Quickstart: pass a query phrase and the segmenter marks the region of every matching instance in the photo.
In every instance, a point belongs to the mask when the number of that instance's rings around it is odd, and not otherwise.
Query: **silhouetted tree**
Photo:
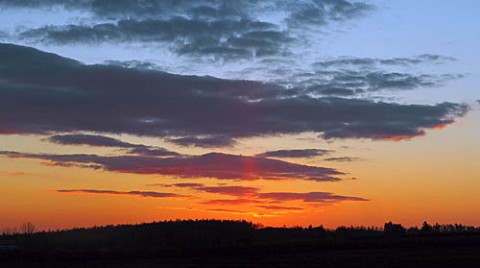
[[[5,236],[13,235],[13,234],[17,233],[17,229],[16,228],[4,227],[1,232],[2,235]]]
[[[401,235],[406,233],[406,229],[400,224],[395,224],[390,221],[390,222],[384,224],[384,232],[385,234],[394,235]]]
[[[34,233],[35,231],[35,225],[33,223],[29,222],[22,223],[19,229],[19,232],[23,234],[29,234],[29,235]]]
[[[424,221],[422,225],[421,232],[424,233],[432,233],[433,231],[433,227],[425,221]]]

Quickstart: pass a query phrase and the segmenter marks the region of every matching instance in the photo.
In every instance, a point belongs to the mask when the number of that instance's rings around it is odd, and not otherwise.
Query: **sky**
[[[196,0],[26,0],[18,1],[0,0],[0,230],[31,222],[41,230],[181,219],[243,219],[268,226],[324,226],[330,228],[345,225],[380,226],[391,220],[407,226],[420,225],[423,221],[480,225],[480,177],[480,53],[479,2],[472,0],[449,1],[377,0],[248,0],[244,1]]]

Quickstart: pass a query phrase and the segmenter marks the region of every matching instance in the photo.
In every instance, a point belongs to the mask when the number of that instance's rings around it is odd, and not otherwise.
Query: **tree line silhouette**
[[[234,247],[243,246],[305,241],[340,241],[353,238],[374,238],[435,236],[480,234],[480,227],[465,226],[460,224],[438,224],[431,225],[425,222],[419,227],[406,228],[401,225],[390,222],[384,224],[383,228],[375,227],[351,226],[341,226],[331,230],[326,229],[322,226],[312,227],[265,227],[261,225],[245,221],[215,220],[177,220],[131,225],[111,225],[99,227],[83,228],[77,228],[66,230],[33,232],[36,227],[31,223],[23,224],[18,232],[5,232],[0,236],[0,240],[15,240],[21,250],[30,251],[123,251],[134,251],[139,252],[172,249]]]
[[[16,229],[4,229],[0,237],[0,262],[7,267],[102,267],[173,267],[181,266],[185,267],[236,266],[258,266],[259,259],[267,266],[281,266],[288,262],[293,267],[318,265],[324,267],[352,267],[352,262],[361,266],[376,267],[410,265],[412,263],[429,265],[436,262],[439,267],[451,267],[455,265],[462,267],[473,267],[480,262],[480,228],[455,224],[451,225],[429,224],[425,222],[419,227],[406,228],[399,224],[388,222],[383,227],[341,226],[334,229],[327,229],[322,226],[294,227],[266,227],[246,221],[212,220],[176,220],[132,225],[113,225],[63,230],[34,232],[35,227],[32,223],[24,224]],[[16,250],[4,250],[14,243]]]

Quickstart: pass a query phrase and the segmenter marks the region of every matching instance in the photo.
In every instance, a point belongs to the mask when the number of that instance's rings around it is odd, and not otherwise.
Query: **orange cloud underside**
[[[439,130],[443,129],[452,124],[453,123],[443,123],[445,124],[440,124],[433,127],[430,129]]]
[[[392,136],[383,138],[383,140],[388,141],[394,141],[396,142],[405,140],[409,140],[413,138],[425,136],[425,132],[424,134],[423,132],[413,136],[409,135],[404,135]]]

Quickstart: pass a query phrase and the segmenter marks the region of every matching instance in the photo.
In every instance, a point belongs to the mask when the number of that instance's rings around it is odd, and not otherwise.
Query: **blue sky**
[[[264,72],[274,69],[284,61],[289,68],[293,65],[301,71],[311,72],[310,63],[339,57],[380,58],[412,57],[423,54],[432,54],[452,57],[457,60],[446,64],[427,64],[418,66],[412,71],[448,74],[452,73],[465,75],[460,81],[454,80],[443,84],[433,98],[430,90],[408,91],[385,96],[398,98],[403,95],[412,101],[425,102],[438,102],[447,100],[469,102],[478,97],[475,87],[478,83],[478,73],[480,69],[480,57],[476,49],[480,41],[479,19],[476,13],[480,4],[476,1],[462,1],[364,1],[372,8],[353,18],[345,18],[340,21],[332,21],[322,25],[297,29],[297,33],[306,35],[304,47],[299,43],[294,43],[291,48],[294,54],[283,56],[278,55],[272,59],[283,61],[264,64],[258,59],[227,61],[222,60],[208,61],[201,61],[197,58],[173,53],[167,49],[165,43],[145,43],[133,41],[122,43],[115,42],[83,43],[82,41],[59,45],[53,41],[39,42],[35,39],[22,38],[18,34],[26,29],[52,25],[60,26],[66,24],[89,25],[96,22],[115,22],[113,18],[97,16],[85,10],[68,7],[64,9],[61,5],[23,8],[11,7],[3,7],[1,13],[2,30],[11,34],[2,41],[32,46],[78,60],[87,63],[103,63],[107,61],[137,61],[153,63],[152,68],[180,74],[195,74],[234,79],[243,79],[264,80],[269,77],[274,80],[278,78]],[[282,27],[286,26],[280,20],[285,16],[282,12],[271,10],[268,12],[255,14],[260,20],[277,23]]]

